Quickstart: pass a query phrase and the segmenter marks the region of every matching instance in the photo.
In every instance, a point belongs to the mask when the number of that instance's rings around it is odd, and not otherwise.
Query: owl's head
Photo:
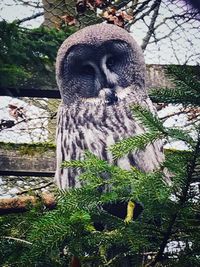
[[[57,82],[64,104],[68,104],[73,103],[78,100],[97,100],[103,97],[107,100],[104,102],[110,105],[118,101],[118,93],[127,88],[138,91],[139,94],[146,94],[145,83],[146,72],[143,54],[141,49],[127,31],[114,25],[108,24],[98,24],[96,25],[89,26],[75,33],[65,40],[61,46],[58,52],[56,64],[56,76]]]

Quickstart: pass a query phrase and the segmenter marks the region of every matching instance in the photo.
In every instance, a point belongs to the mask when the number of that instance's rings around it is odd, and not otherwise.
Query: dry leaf
[[[75,25],[77,21],[76,20],[74,17],[68,14],[65,15],[60,18],[64,21],[65,25],[66,24],[70,26],[71,26]]]
[[[133,16],[127,14],[127,12],[123,11],[121,11],[120,14],[123,19],[127,21],[129,21],[133,19]]]

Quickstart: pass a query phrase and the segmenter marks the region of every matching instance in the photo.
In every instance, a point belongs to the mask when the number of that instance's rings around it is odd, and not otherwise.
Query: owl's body
[[[73,35],[66,40],[61,47],[58,53],[57,62],[57,80],[59,88],[61,92],[62,100],[58,114],[57,137],[57,161],[56,180],[59,187],[63,189],[73,187],[79,187],[80,183],[77,177],[78,174],[76,170],[61,168],[61,163],[66,160],[78,160],[82,158],[85,150],[88,150],[100,158],[117,165],[124,169],[130,169],[131,166],[135,166],[145,172],[151,171],[157,168],[159,164],[163,159],[162,146],[159,142],[148,145],[145,150],[135,152],[125,156],[119,160],[113,161],[112,156],[109,150],[110,146],[121,140],[145,132],[144,128],[134,119],[131,110],[130,105],[139,104],[155,113],[154,107],[147,94],[145,86],[145,66],[141,50],[125,30],[112,25],[101,24],[88,27]]]

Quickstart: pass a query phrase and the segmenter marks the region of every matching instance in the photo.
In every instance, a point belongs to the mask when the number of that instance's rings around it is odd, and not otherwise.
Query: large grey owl
[[[99,24],[84,28],[70,36],[61,46],[58,52],[56,66],[56,73],[57,83],[61,94],[62,100],[58,113],[57,136],[57,162],[56,179],[57,183],[60,188],[79,187],[80,184],[77,178],[77,174],[75,170],[61,168],[61,163],[66,160],[70,160],[81,159],[85,150],[89,150],[99,157],[113,163],[112,156],[107,148],[122,139],[139,134],[144,132],[144,128],[134,119],[130,110],[130,106],[134,104],[139,104],[155,113],[154,108],[152,103],[147,94],[145,86],[146,72],[143,55],[141,50],[132,37],[123,29],[113,25],[107,24]],[[120,159],[114,163],[125,169],[130,169],[130,166],[135,166],[141,170],[146,172],[154,170],[163,159],[162,147],[158,142],[147,146],[145,150],[132,153]]]

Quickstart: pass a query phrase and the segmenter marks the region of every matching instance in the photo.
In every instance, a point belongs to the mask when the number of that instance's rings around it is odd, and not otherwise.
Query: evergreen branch
[[[199,157],[200,153],[200,134],[199,132],[198,140],[195,147],[194,152],[188,164],[187,174],[186,181],[182,190],[182,194],[177,208],[175,212],[171,215],[171,219],[169,221],[167,229],[164,235],[159,249],[157,254],[153,260],[146,266],[150,266],[152,267],[156,265],[159,261],[161,261],[163,256],[164,250],[172,233],[173,228],[176,221],[184,205],[187,200],[188,193],[190,185],[192,181],[192,177],[196,167],[197,161]]]
[[[188,88],[185,88],[181,87],[183,88],[178,88],[174,89],[164,88],[154,89],[150,90],[149,95],[153,102],[160,103],[168,103],[177,104],[200,106],[200,101],[199,94],[188,90]]]
[[[122,157],[132,151],[138,149],[144,149],[148,144],[153,142],[163,137],[163,134],[160,132],[156,131],[154,132],[149,132],[145,133],[132,137],[128,138],[116,143],[110,147],[110,149],[112,153],[114,159],[118,159],[118,158]]]
[[[85,169],[92,168],[92,167],[97,169],[106,170],[104,169],[109,167],[109,166],[108,162],[105,161],[100,159],[96,156],[90,152],[89,151],[85,151],[84,156],[84,160],[77,160],[65,161],[62,163],[62,167],[67,168],[71,167],[72,168],[81,168]]]
[[[180,140],[185,142],[189,145],[192,146],[194,145],[194,141],[187,132],[180,129],[174,128],[169,128],[167,129],[166,129],[168,136],[177,140]]]
[[[61,167],[66,168],[71,168],[69,167],[74,168],[84,168],[86,165],[83,161],[73,160],[69,161],[63,161],[61,165]]]
[[[145,127],[151,131],[151,132],[144,133],[139,135],[128,138],[118,142],[111,146],[110,149],[113,155],[113,158],[116,159],[121,157],[136,149],[144,149],[148,144],[153,142],[158,139],[162,138],[167,134],[167,130],[163,127],[162,122],[154,115],[148,110],[143,108],[139,106],[135,106],[131,108],[134,114],[134,117],[140,121]]]
[[[131,108],[133,112],[134,117],[138,119],[141,123],[144,126],[151,131],[159,131],[164,133],[165,131],[165,130],[162,123],[156,115],[152,114],[153,113],[146,109],[138,105],[136,105]]]
[[[180,129],[173,129],[165,128],[160,120],[148,110],[145,109],[139,106],[134,106],[132,109],[135,117],[150,131],[146,133],[125,139],[116,143],[115,145],[111,146],[110,150],[111,150],[114,159],[120,158],[121,157],[136,149],[144,149],[148,143],[154,142],[156,140],[167,136],[180,140],[184,141],[191,146],[195,143],[194,142],[192,138],[184,131]]]
[[[183,88],[188,88],[189,91],[193,91],[195,93],[200,92],[200,85],[199,74],[200,74],[198,69],[193,67],[183,66],[171,65],[166,68],[166,72],[169,77],[173,82],[175,85],[175,87],[180,89]]]
[[[149,94],[151,98],[154,102],[175,103],[180,103],[184,105],[190,105],[199,106],[200,104],[200,99],[199,94],[200,90],[199,71],[197,68],[189,68],[186,66],[175,66],[173,65],[165,69],[166,74],[172,82],[173,84],[173,89],[166,88],[152,89]]]

